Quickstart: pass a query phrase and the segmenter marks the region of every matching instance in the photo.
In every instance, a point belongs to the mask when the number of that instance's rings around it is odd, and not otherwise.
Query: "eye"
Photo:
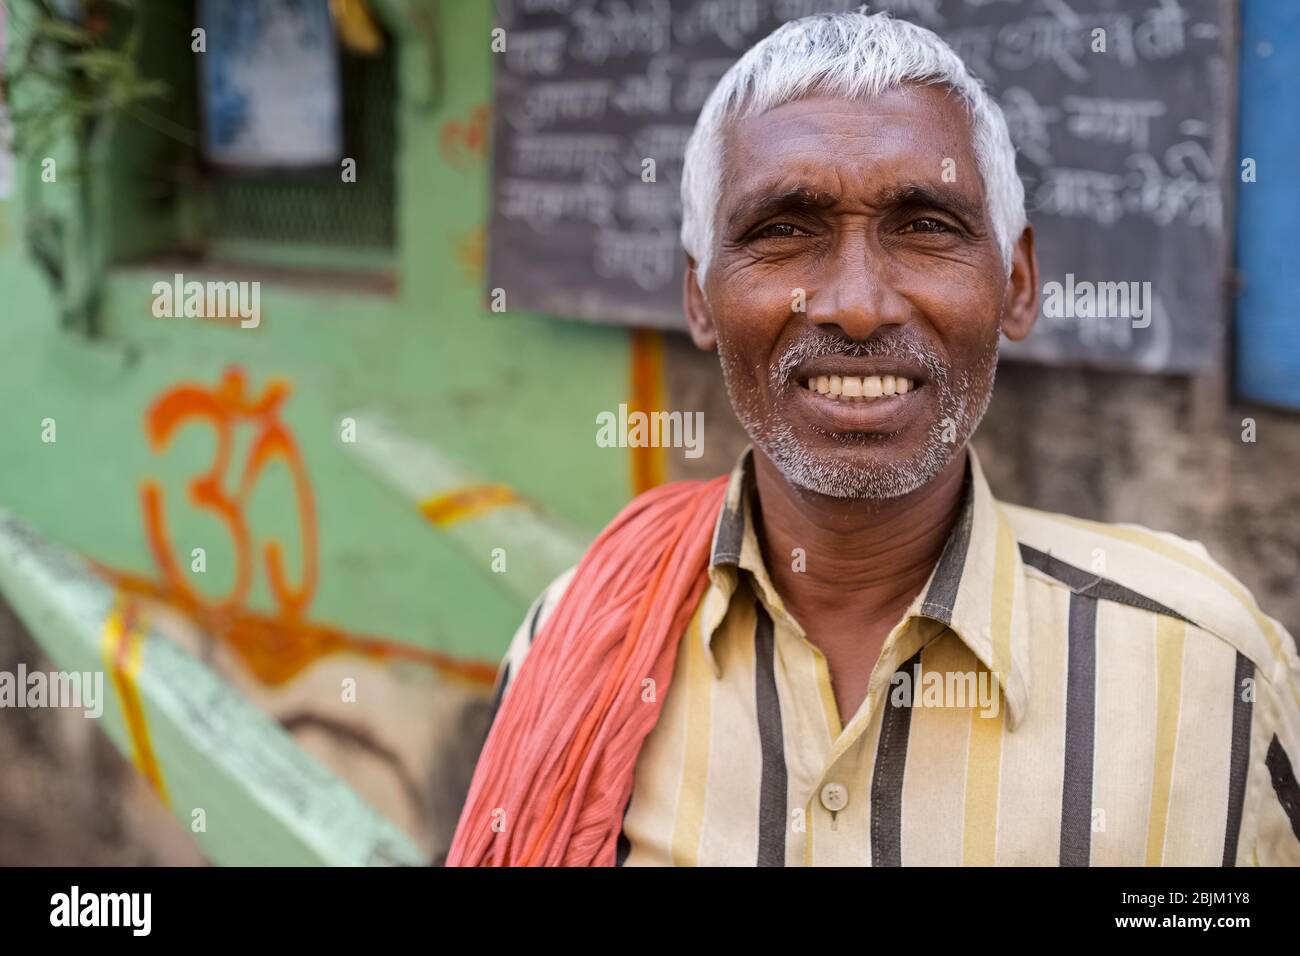
[[[930,217],[925,217],[911,221],[904,229],[905,232],[932,233],[940,233],[950,232],[954,231],[948,224],[936,218]]]
[[[792,238],[798,235],[807,235],[804,231],[789,223],[772,223],[752,233],[751,239],[782,238]]]

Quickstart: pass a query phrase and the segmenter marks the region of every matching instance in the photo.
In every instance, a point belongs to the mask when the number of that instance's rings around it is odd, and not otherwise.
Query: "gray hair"
[[[811,16],[787,22],[748,50],[723,76],[705,103],[686,147],[682,183],[682,245],[697,263],[697,279],[702,287],[714,245],[715,216],[722,185],[724,130],[729,123],[817,93],[855,99],[877,96],[908,83],[946,85],[961,97],[972,119],[974,149],[985,188],[988,214],[1009,275],[1012,246],[1025,227],[1024,189],[1015,169],[1015,151],[1001,110],[955,52],[932,31],[884,13],[844,12]]]

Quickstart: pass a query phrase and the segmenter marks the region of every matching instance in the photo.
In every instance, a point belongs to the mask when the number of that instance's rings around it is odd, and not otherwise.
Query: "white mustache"
[[[771,370],[772,387],[779,389],[789,384],[797,368],[807,361],[833,355],[854,358],[889,358],[915,361],[926,369],[935,385],[942,386],[950,379],[950,369],[937,352],[916,333],[902,330],[880,337],[874,337],[862,342],[854,342],[837,335],[823,334],[808,335],[791,344]]]

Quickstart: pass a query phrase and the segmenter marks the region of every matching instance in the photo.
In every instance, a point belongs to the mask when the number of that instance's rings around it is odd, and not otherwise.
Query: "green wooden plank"
[[[140,663],[133,682],[151,747],[172,813],[192,833],[198,809],[203,811],[205,829],[193,834],[213,862],[225,865],[422,865],[425,861],[416,844],[363,801],[352,789],[298,747],[291,736],[216,676],[210,669],[152,628],[142,632]],[[0,590],[59,670],[104,673],[103,731],[130,760],[140,740],[127,726],[122,700],[105,660],[105,624],[116,603],[113,590],[78,557],[51,544],[13,516],[0,511]]]
[[[443,502],[454,512],[458,498],[464,501],[463,516],[429,522],[431,527],[457,545],[470,566],[478,568],[514,595],[530,603],[555,577],[578,562],[585,550],[581,533],[521,497],[481,509],[474,506],[475,491],[505,487],[481,482],[468,467],[431,444],[403,433],[393,422],[378,412],[359,412],[349,416],[355,420],[358,440],[345,445],[366,467],[416,508],[424,509],[431,503]]]

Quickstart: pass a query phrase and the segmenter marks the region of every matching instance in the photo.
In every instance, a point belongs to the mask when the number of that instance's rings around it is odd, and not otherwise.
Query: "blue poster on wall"
[[[338,53],[327,0],[199,0],[198,23],[207,49],[199,57],[205,159],[215,165],[253,169],[314,167],[339,162],[343,151]]]
[[[1296,267],[1295,222],[1300,206],[1300,187],[1294,175],[1296,157],[1300,152],[1300,112],[1295,105],[1296,64],[1300,53],[1300,4],[1252,4],[1243,6],[1240,75],[1239,165],[1242,182],[1237,191],[1237,266],[1239,277],[1236,322],[1236,388],[1243,398],[1300,410],[1300,271]]]

